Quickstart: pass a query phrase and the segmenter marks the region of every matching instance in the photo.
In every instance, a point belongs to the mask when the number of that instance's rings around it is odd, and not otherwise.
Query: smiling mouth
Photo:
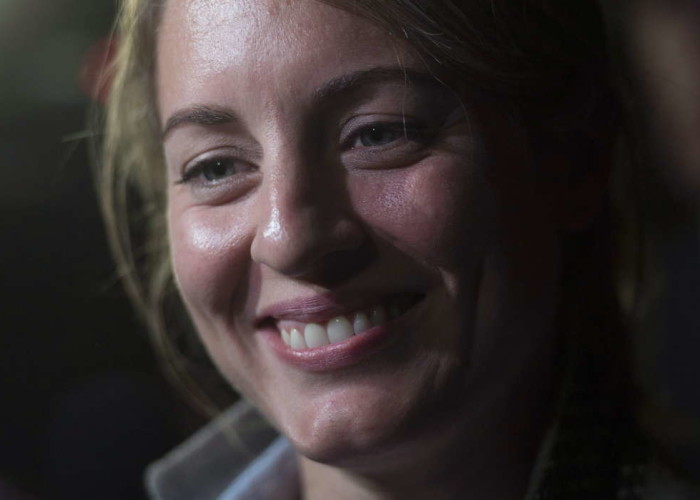
[[[359,335],[363,334],[375,327],[380,326],[405,314],[422,298],[418,296],[412,295],[389,298],[383,303],[346,314],[339,315],[326,322],[320,323],[309,322],[305,323],[286,319],[277,321],[276,326],[284,343],[293,351],[303,351],[340,343]]]

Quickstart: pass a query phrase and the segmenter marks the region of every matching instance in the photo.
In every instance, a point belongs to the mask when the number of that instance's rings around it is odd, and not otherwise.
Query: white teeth
[[[405,310],[399,302],[395,301],[387,306],[377,306],[367,310],[356,313],[350,317],[344,316],[339,316],[329,321],[326,326],[316,323],[307,323],[303,329],[295,328],[288,330],[280,327],[280,332],[283,342],[293,350],[299,350],[312,349],[349,340],[354,335],[361,334],[376,326],[384,324],[389,320],[401,316]]]
[[[355,314],[353,325],[353,330],[355,334],[363,333],[364,332],[372,327],[372,324],[366,314],[362,312]]]
[[[331,344],[332,343],[337,343],[348,339],[354,335],[353,327],[346,317],[341,316],[333,319],[327,324],[327,336]]]
[[[375,326],[385,323],[387,320],[387,316],[385,308],[383,306],[379,306],[371,309],[371,323]]]
[[[307,347],[303,336],[298,329],[292,329],[290,336],[290,344],[291,348],[295,350],[299,350],[306,349]]]
[[[326,345],[330,343],[328,335],[325,328],[320,325],[314,323],[310,323],[305,326],[304,333],[304,337],[306,344],[309,348],[313,348],[320,347]]]

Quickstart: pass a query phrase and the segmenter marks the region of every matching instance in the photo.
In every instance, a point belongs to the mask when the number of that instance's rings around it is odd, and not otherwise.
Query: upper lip
[[[275,303],[263,308],[257,315],[256,325],[271,320],[291,320],[306,323],[321,323],[343,315],[375,305],[383,304],[391,297],[397,296],[417,295],[417,293],[407,292],[372,293],[367,291],[353,293],[354,299],[344,299],[336,294],[328,294],[316,295],[288,300]]]

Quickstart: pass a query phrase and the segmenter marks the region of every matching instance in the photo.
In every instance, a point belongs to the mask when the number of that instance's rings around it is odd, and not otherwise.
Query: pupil
[[[220,162],[216,162],[214,168],[214,172],[216,176],[220,176],[225,174],[225,166]]]
[[[384,131],[377,127],[373,127],[370,132],[370,139],[374,142],[381,142],[384,137]]]
[[[205,173],[205,177],[209,180],[215,180],[224,176],[225,176],[227,170],[227,166],[221,161],[217,161],[210,166]]]

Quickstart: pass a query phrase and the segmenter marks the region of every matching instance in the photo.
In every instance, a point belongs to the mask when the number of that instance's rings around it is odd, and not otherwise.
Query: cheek
[[[244,278],[249,260],[249,229],[246,223],[246,217],[231,213],[230,207],[193,207],[182,210],[171,206],[168,216],[173,267],[178,286],[185,301],[196,315],[196,310],[204,307],[219,310],[231,309],[229,301],[232,293],[244,284]]]
[[[477,228],[479,221],[478,214],[483,210],[476,186],[478,180],[467,164],[456,161],[439,161],[426,164],[420,164],[405,170],[399,169],[377,175],[369,175],[351,184],[351,192],[357,213],[383,238],[401,251],[422,263],[434,268],[453,269],[466,265],[474,261],[469,257],[478,255],[483,247],[485,233]]]

